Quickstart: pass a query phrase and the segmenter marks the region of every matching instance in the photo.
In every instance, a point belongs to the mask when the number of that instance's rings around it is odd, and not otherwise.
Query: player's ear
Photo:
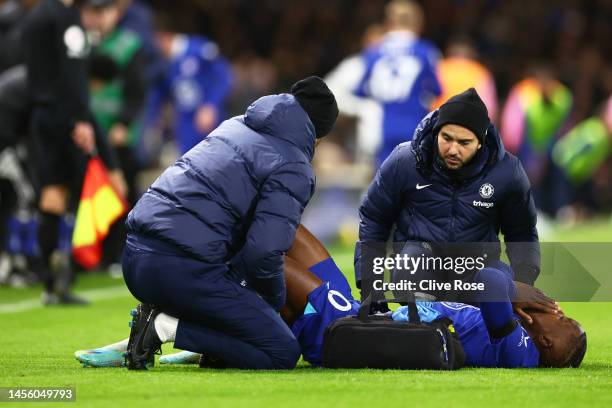
[[[477,149],[480,149],[482,146],[483,145],[479,143]]]
[[[546,349],[551,349],[553,346],[553,342],[552,338],[546,335],[542,334],[538,336],[538,342],[540,346]]]

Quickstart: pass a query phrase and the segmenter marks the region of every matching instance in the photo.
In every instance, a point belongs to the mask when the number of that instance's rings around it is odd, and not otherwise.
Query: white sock
[[[164,313],[160,313],[155,319],[154,324],[155,329],[157,334],[162,342],[162,343],[171,342],[175,340],[178,323],[178,319],[175,318]]]
[[[127,350],[127,346],[129,339],[125,339],[116,343],[111,344],[98,348],[101,350],[112,350],[120,352],[124,352]]]

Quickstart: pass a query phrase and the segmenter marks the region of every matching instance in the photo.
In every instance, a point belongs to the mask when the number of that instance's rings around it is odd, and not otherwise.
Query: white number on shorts
[[[335,290],[329,290],[328,295],[328,301],[338,310],[344,312],[351,310],[352,306],[348,300],[347,301],[346,297],[339,292]],[[336,297],[340,298],[344,304],[344,305],[341,304],[337,302]]]

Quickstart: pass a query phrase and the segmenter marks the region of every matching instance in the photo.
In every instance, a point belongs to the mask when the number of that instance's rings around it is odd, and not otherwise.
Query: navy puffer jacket
[[[284,255],[291,245],[303,211],[314,191],[315,181],[311,163],[313,157],[315,137],[314,126],[295,98],[290,93],[262,97],[251,105],[243,116],[238,116],[225,121],[207,137],[170,167],[156,180],[128,215],[127,229],[133,235],[157,239],[169,244],[182,254],[201,261],[210,278],[224,274],[240,280],[244,279],[278,310],[285,302],[285,288],[283,271]]]
[[[519,160],[504,149],[500,136],[493,125],[489,126],[483,145],[472,161],[462,169],[454,172],[447,170],[438,158],[437,136],[434,132],[438,111],[434,111],[424,118],[415,131],[413,141],[399,144],[381,166],[369,188],[360,208],[360,220],[359,239],[355,256],[355,270],[357,281],[361,280],[360,271],[361,246],[367,243],[386,242],[394,225],[394,242],[416,241],[434,243],[465,242],[499,242],[498,236],[501,230],[506,242],[522,243],[507,245],[506,249],[517,279],[532,284],[539,274],[540,256],[536,223],[536,213],[529,182]]]

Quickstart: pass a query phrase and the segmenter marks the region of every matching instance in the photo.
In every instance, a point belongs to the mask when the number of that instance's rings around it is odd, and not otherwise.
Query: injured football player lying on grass
[[[516,293],[515,284],[507,274],[508,266],[500,263],[494,267],[487,267],[478,272],[477,279],[486,283],[491,290],[496,290],[496,300],[504,293],[508,296],[506,301],[484,302],[474,305],[450,302],[430,302],[416,301],[419,315],[423,323],[446,317],[452,321],[466,356],[465,365],[475,367],[531,368],[538,367],[579,367],[586,353],[586,334],[577,321],[569,318],[550,300],[533,288],[533,296],[522,295],[522,302],[511,298]],[[321,365],[321,355],[325,328],[339,318],[356,315],[360,305],[353,297],[347,280],[321,243],[306,228],[299,226],[294,243],[285,256],[285,280],[287,288],[287,302],[280,314],[299,342],[304,361],[316,366]],[[128,339],[102,347],[74,352],[75,356],[84,366],[97,367],[113,367],[124,366]],[[202,367],[221,368],[232,367],[215,356],[184,351],[160,356],[160,364],[198,364]],[[407,307],[403,306],[391,314],[395,321],[406,321],[408,317]]]

